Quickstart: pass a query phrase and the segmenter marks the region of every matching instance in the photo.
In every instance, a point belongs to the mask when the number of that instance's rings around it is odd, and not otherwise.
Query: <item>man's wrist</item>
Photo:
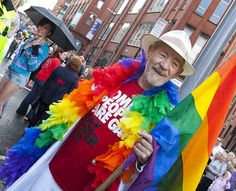
[[[143,164],[138,161],[136,161],[136,168],[138,172],[142,172],[146,164]]]

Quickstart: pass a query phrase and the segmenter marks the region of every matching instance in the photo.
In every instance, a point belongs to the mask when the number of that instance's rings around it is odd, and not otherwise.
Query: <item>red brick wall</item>
[[[58,15],[60,11],[63,7],[63,6],[65,3],[69,3],[72,1],[70,0],[58,0],[58,1],[54,8],[53,7],[53,12],[57,15]]]

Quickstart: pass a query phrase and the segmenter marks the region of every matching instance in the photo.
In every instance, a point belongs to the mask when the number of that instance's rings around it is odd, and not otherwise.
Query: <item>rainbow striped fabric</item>
[[[196,89],[171,111],[167,115],[151,132],[154,137],[160,146],[156,156],[152,156],[155,158],[153,168],[145,168],[152,170],[153,177],[148,189],[142,188],[143,183],[141,178],[134,184],[130,190],[137,190],[137,188],[145,190],[172,191],[195,191],[202,175],[213,147],[220,132],[232,101],[235,95],[236,89],[236,55],[234,55]],[[144,169],[143,175],[147,174]]]

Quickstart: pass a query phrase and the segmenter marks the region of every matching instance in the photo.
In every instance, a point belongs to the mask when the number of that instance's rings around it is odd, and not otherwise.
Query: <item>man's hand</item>
[[[152,143],[153,139],[152,136],[144,131],[138,133],[142,138],[137,140],[136,145],[134,147],[134,151],[137,157],[138,161],[141,165],[144,165],[149,159],[153,152],[153,147]]]

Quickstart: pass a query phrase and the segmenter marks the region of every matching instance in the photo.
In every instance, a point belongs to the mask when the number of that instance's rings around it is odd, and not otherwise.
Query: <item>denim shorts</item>
[[[17,73],[10,69],[9,69],[5,72],[4,77],[5,78],[12,82],[16,84],[22,88],[26,85],[28,81],[28,77],[25,76],[21,74]]]

